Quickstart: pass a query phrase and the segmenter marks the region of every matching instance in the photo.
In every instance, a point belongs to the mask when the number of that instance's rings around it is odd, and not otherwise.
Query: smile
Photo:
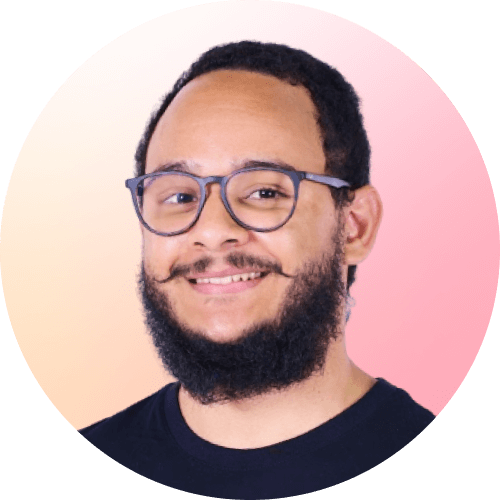
[[[203,278],[194,279],[188,280],[192,283],[200,284],[203,283],[205,284],[208,283],[220,285],[226,285],[235,282],[252,280],[261,277],[267,273],[255,272],[250,273],[238,274],[223,277]]]
[[[238,293],[257,286],[270,272],[250,272],[248,273],[242,273],[223,276],[211,277],[201,277],[188,279],[188,281],[194,290],[201,293],[207,294]]]

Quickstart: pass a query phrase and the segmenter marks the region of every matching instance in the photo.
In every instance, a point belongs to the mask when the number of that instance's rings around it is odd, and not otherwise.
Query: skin
[[[246,71],[221,70],[198,77],[181,90],[163,115],[151,140],[146,161],[146,173],[153,172],[172,162],[182,161],[187,163],[192,173],[202,176],[227,175],[249,160],[284,162],[298,169],[324,175],[325,160],[314,106],[305,88],[290,85],[272,77]],[[215,272],[226,269],[223,259],[228,253],[236,251],[278,262],[286,274],[293,275],[308,261],[317,261],[324,253],[331,253],[332,238],[339,220],[344,220],[344,279],[349,264],[357,264],[365,258],[373,245],[381,217],[382,207],[378,193],[371,185],[357,191],[354,202],[339,216],[327,187],[303,180],[295,213],[288,223],[274,232],[262,233],[246,230],[234,222],[222,204],[218,185],[209,186],[207,202],[196,225],[184,234],[163,238],[142,228],[144,265],[147,273],[160,280],[167,276],[174,265],[191,263],[208,256],[216,260],[208,271]],[[249,400],[202,406],[181,389],[179,401],[184,418],[194,432],[212,443],[235,448],[252,448],[264,446],[297,436],[325,422],[352,404],[370,389],[375,381],[354,365],[347,356],[343,334],[330,347],[324,369],[303,382],[280,392],[273,392]],[[290,278],[271,274],[252,287],[237,293],[201,294],[182,276],[159,286],[169,296],[174,311],[180,321],[217,342],[236,341],[249,326],[276,317],[290,284]]]

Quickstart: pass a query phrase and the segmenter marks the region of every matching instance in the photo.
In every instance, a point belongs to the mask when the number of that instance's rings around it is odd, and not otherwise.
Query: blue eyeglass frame
[[[131,192],[133,204],[137,215],[144,227],[153,233],[162,236],[174,236],[186,232],[194,226],[198,220],[203,209],[207,198],[206,185],[216,183],[220,185],[220,191],[223,204],[230,216],[237,224],[246,229],[258,232],[271,232],[277,230],[289,221],[295,210],[298,198],[300,182],[303,180],[307,180],[332,187],[337,189],[345,187],[350,187],[350,184],[339,178],[302,171],[289,170],[271,167],[251,167],[237,170],[226,176],[216,176],[200,177],[186,172],[174,170],[155,172],[126,180],[125,185]],[[226,187],[229,181],[234,177],[242,173],[251,171],[270,171],[279,172],[285,174],[292,180],[294,188],[294,202],[289,216],[281,223],[274,227],[266,229],[256,228],[248,225],[238,219],[232,210],[228,202],[226,194]],[[200,187],[201,198],[197,213],[192,223],[182,230],[168,233],[164,233],[157,231],[149,226],[143,218],[140,209],[140,204],[138,198],[143,195],[137,193],[139,184],[146,179],[167,175],[183,175],[194,179]]]

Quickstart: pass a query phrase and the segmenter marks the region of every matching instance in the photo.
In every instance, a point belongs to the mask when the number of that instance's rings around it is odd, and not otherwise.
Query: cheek
[[[146,234],[143,232],[142,252],[145,268],[156,275],[162,275],[170,269],[174,263],[172,256],[175,255],[174,242],[168,239],[150,233]]]
[[[296,212],[292,218],[293,223],[291,227],[299,235],[298,242],[300,248],[304,254],[316,255],[331,245],[332,238],[337,226],[337,215],[334,203],[328,188],[307,192],[308,196],[303,196],[297,205]]]
[[[301,268],[306,262],[319,259],[317,258],[331,250],[333,237],[337,226],[335,210],[331,196],[328,191],[329,198],[319,197],[315,199],[305,199],[298,203],[295,213],[287,224],[274,233],[265,233],[261,236],[266,246],[282,264],[285,272]]]

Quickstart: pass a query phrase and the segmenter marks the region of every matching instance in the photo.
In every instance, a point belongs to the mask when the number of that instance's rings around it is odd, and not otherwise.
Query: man
[[[143,238],[143,261],[139,282],[147,324],[164,365],[179,380],[120,413],[82,430],[82,434],[109,456],[138,473],[156,481],[189,492],[223,498],[278,498],[311,492],[350,479],[385,460],[407,444],[432,421],[433,415],[413,401],[407,393],[363,372],[346,356],[345,325],[349,315],[349,288],[354,280],[356,265],[367,256],[375,241],[383,209],[378,193],[369,183],[369,147],[355,91],[336,70],[305,53],[282,45],[242,42],[209,49],[179,80],[152,117],[137,150],[137,177],[127,181],[141,226]]]

